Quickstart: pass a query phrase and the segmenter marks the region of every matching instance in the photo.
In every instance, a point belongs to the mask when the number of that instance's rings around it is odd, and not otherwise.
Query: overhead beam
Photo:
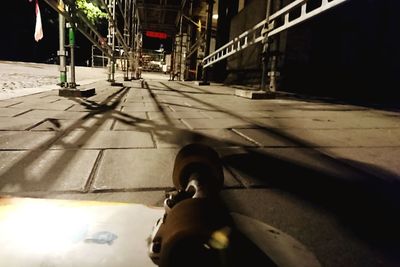
[[[179,11],[181,7],[177,5],[166,5],[148,4],[145,3],[140,5],[139,3],[138,8],[141,9],[147,9],[163,11],[168,11],[177,12]]]

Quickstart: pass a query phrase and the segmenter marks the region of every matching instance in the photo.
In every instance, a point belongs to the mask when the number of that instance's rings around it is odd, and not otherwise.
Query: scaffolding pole
[[[65,48],[65,19],[63,15],[59,13],[59,49],[58,53],[60,65],[59,64],[60,77],[60,81],[59,85],[64,88],[67,84],[67,77],[66,58],[67,54]],[[59,1],[59,6],[63,9],[65,8],[62,0]]]

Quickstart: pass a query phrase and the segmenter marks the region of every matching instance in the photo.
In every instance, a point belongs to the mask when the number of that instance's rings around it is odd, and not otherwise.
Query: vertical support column
[[[68,35],[70,51],[70,76],[71,74],[70,81],[66,87],[59,90],[59,96],[70,97],[89,97],[95,95],[95,88],[83,88],[78,89],[75,78],[75,51],[76,43],[75,37],[76,19],[77,21],[76,12],[76,7],[74,2],[71,2],[67,7],[66,5],[66,10],[69,14],[72,19],[67,25],[68,29]],[[60,43],[64,40],[60,40]]]
[[[207,57],[210,53],[211,38],[212,30],[212,20],[213,10],[214,0],[208,0],[208,14],[207,18],[206,35],[206,40],[205,57]],[[211,84],[208,81],[208,68],[203,68],[202,73],[203,74],[201,83],[198,83],[198,85],[207,85]]]
[[[77,20],[76,13],[76,7],[74,2],[71,2],[67,7],[66,5],[66,10],[69,14],[72,19],[67,25],[68,29],[68,36],[70,52],[70,82],[66,84],[66,88],[59,89],[59,96],[70,97],[89,97],[95,95],[95,88],[77,88],[76,80],[75,79],[75,53],[76,41],[75,37],[76,21]],[[60,35],[60,45],[65,42],[65,35]],[[64,32],[61,30],[61,22],[60,25],[60,32]],[[65,34],[65,29],[64,31]]]
[[[108,40],[108,44],[112,49],[111,53],[112,55],[113,56],[108,59],[107,69],[108,67],[108,81],[112,83],[115,82],[115,26],[117,26],[112,23],[115,22],[115,0],[108,0],[108,4],[107,8],[109,9],[111,14],[113,15],[112,20],[109,20],[108,35],[107,34]]]
[[[268,90],[271,94],[275,94],[277,90],[278,85],[277,84],[278,78],[280,74],[278,70],[278,62],[280,55],[280,36],[282,35],[275,35],[272,41],[271,39],[270,50],[270,58],[271,62],[270,67],[270,71],[268,74],[269,78],[270,76]],[[280,10],[282,7],[282,0],[276,0],[271,2],[271,13]]]
[[[59,68],[60,74],[60,81],[59,86],[63,87],[67,86],[67,77],[66,60],[66,56],[67,56],[65,48],[65,19],[63,15],[59,13],[59,49],[58,54],[60,62]],[[59,3],[60,8],[64,9],[64,5],[63,0],[60,0]]]
[[[268,37],[268,32],[267,35],[264,39],[263,44],[262,60],[263,62],[262,69],[261,86],[261,90],[263,90],[268,94],[274,95],[277,90],[277,80],[279,75],[278,68],[279,44],[279,40],[277,35],[272,39]],[[274,25],[270,25],[269,18],[270,14],[274,11],[280,10],[281,6],[281,1],[275,0],[268,0],[266,16],[267,20],[266,27],[271,27]],[[270,63],[270,70],[268,73],[268,63]],[[267,75],[269,78],[269,83],[267,87]]]
[[[172,46],[171,61],[170,72],[170,76],[169,81],[173,81],[174,80],[175,68],[175,63],[176,45],[175,38],[176,40],[176,35],[174,35],[172,39]]]
[[[124,26],[124,39],[128,47],[129,47],[129,34],[128,27],[127,23],[129,23],[128,10],[128,2],[131,0],[125,0],[124,3]],[[129,80],[128,75],[129,77],[129,63],[128,59],[129,55],[129,51],[124,51],[124,59],[125,63],[124,76],[124,81],[128,81]]]
[[[220,48],[228,42],[230,38],[230,28],[231,22],[233,17],[237,15],[239,8],[239,0],[218,0],[218,17],[217,30],[216,49]],[[217,75],[216,74],[215,80],[219,82],[223,82],[227,75],[227,59],[225,59],[215,64],[214,71]]]
[[[192,37],[193,27],[192,23],[188,23],[187,31],[187,35],[186,50],[185,48],[186,56],[190,49],[191,45],[195,44],[194,43],[194,38]],[[189,58],[185,57],[186,62],[185,63],[185,69],[186,67],[185,76],[185,80],[192,80],[192,71],[191,73],[192,67],[192,57]],[[190,0],[189,13],[188,15],[190,19],[194,19],[192,18],[193,14],[193,0]]]
[[[70,29],[69,27],[69,37],[70,55],[70,75],[71,75],[70,79],[69,88],[76,88],[75,71],[75,36],[74,25],[71,25]]]
[[[269,40],[268,35],[263,41],[262,61],[262,65],[261,82],[261,90],[269,92],[269,88],[266,88],[266,82],[268,71],[268,54],[269,44]],[[267,22],[265,27],[269,27],[269,19],[271,12],[271,10],[272,0],[268,0],[267,4],[266,17]]]
[[[179,34],[180,38],[179,47],[180,47],[179,54],[179,69],[178,74],[179,72],[178,80],[181,81],[182,79],[182,67],[183,49],[183,14],[181,14],[180,21],[180,29]]]
[[[94,45],[92,45],[91,54],[91,67],[94,67],[94,48],[95,50]]]
[[[131,26],[130,30],[131,48],[130,54],[131,60],[131,69],[130,67],[131,75],[130,79],[134,79],[136,78],[134,73],[136,69],[136,64],[135,60],[136,60],[135,54],[136,50],[136,7],[136,0],[132,0],[132,11]]]

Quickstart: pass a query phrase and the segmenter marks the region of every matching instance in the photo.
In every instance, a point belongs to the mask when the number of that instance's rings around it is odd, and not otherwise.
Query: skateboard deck
[[[148,240],[155,222],[164,215],[164,210],[139,204],[86,201],[60,200],[17,198],[0,198],[0,256],[1,266],[16,267],[67,267],[74,266],[97,267],[108,266],[119,267],[136,266],[140,267],[155,266],[148,255]],[[309,267],[320,266],[319,261],[303,245],[292,237],[269,225],[243,215],[232,213],[232,217],[240,231],[266,254],[279,266],[305,266]]]

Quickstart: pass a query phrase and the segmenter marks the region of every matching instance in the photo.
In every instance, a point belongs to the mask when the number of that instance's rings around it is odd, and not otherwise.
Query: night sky
[[[7,0],[1,2],[1,7],[2,13],[0,17],[1,26],[0,53],[0,60],[22,61],[29,62],[51,62],[52,58],[56,57],[58,48],[58,14],[43,1],[39,0],[43,26],[44,38],[38,42],[34,41],[35,19],[35,6],[34,1],[24,0]],[[76,60],[78,65],[85,65],[87,60],[91,58],[91,43],[78,32],[75,39],[79,47],[76,52]],[[143,44],[144,48],[149,49],[159,49],[162,42],[164,49],[171,50],[171,39],[162,40],[144,37]],[[99,30],[106,36],[106,26]]]

